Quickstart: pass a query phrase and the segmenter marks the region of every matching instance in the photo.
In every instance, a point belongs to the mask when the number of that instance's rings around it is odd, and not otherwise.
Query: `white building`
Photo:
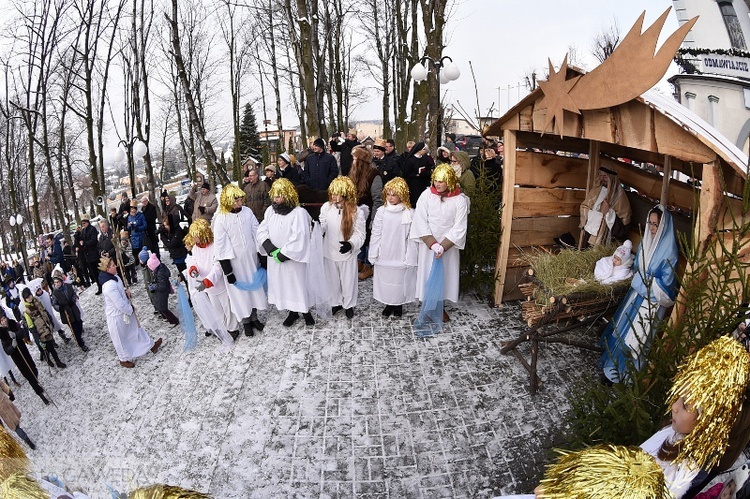
[[[750,133],[750,53],[747,48],[750,41],[750,0],[672,0],[680,25],[698,15],[698,21],[687,36],[678,54],[679,73],[668,80],[675,86],[675,97],[682,104],[705,120],[744,151],[748,151],[748,137]]]

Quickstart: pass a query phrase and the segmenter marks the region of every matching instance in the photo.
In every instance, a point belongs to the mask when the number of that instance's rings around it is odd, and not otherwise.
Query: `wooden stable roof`
[[[738,180],[747,178],[748,157],[730,141],[698,116],[674,100],[650,89],[632,101],[605,109],[584,111],[579,115],[567,111],[562,140],[569,139],[586,139],[626,147],[634,150],[630,156],[623,154],[618,155],[662,164],[659,158],[645,153],[671,156],[676,159],[698,166],[719,158],[725,171]],[[537,88],[488,128],[484,135],[503,135],[504,130],[536,132],[558,138],[551,124],[542,131],[547,111],[537,107],[543,97],[542,89]],[[577,149],[587,153],[587,146],[582,142]],[[569,74],[577,71],[569,69]]]

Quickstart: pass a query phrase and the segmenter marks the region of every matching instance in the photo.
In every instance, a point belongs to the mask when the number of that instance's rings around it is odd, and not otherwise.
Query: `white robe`
[[[374,264],[373,291],[373,298],[378,301],[387,305],[401,305],[415,301],[418,243],[409,237],[414,212],[403,204],[395,205],[388,205],[378,208],[373,219],[368,259]]]
[[[351,236],[348,240],[352,246],[351,250],[343,255],[340,251],[341,241],[345,240],[341,229],[342,211],[330,202],[326,202],[321,208],[319,220],[324,234],[323,246],[325,274],[330,294],[329,302],[333,306],[343,306],[346,310],[357,305],[358,281],[357,256],[365,240],[365,223],[366,217],[364,211],[358,208],[356,212],[356,218]]]
[[[663,470],[666,483],[669,490],[674,495],[676,499],[680,499],[689,488],[692,481],[701,470],[684,462],[676,465],[672,462],[663,461],[658,458],[658,452],[662,444],[666,439],[674,436],[675,432],[671,426],[667,426],[655,434],[640,446],[645,452],[651,455]]]
[[[425,295],[424,287],[430,273],[431,267],[435,254],[420,238],[431,235],[440,243],[446,238],[455,244],[443,253],[442,257],[445,277],[444,292],[444,299],[457,303],[459,297],[460,251],[465,247],[469,206],[469,198],[462,193],[456,196],[442,198],[428,188],[419,196],[409,237],[418,243],[418,258],[416,296],[421,301]]]
[[[261,243],[268,239],[290,260],[278,264],[270,255],[267,261],[268,302],[279,309],[305,313],[314,305],[311,293],[308,293],[307,276],[307,264],[310,258],[310,231],[311,219],[307,211],[300,207],[296,207],[288,215],[282,215],[275,213],[272,206],[266,210],[263,221],[259,225],[257,237],[258,243],[258,251],[264,255],[268,255]]]
[[[251,210],[244,205],[239,213],[219,213],[214,216],[212,227],[214,232],[214,249],[216,261],[227,260],[231,262],[233,272],[238,282],[248,283],[252,281],[258,269],[257,247],[256,235],[258,228],[258,222]],[[253,291],[245,291],[227,282],[227,291],[232,311],[239,322],[250,317],[253,309],[266,310],[268,301],[265,292],[262,287]]]
[[[210,244],[204,248],[195,245],[186,259],[186,264],[188,271],[195,266],[199,274],[197,278],[188,277],[189,289],[194,306],[194,310],[207,330],[215,331],[220,326],[229,331],[237,331],[239,327],[237,318],[232,311],[223,272],[218,262],[214,257],[214,245]],[[196,289],[197,284],[205,280],[210,281],[213,285],[201,292]]]
[[[125,293],[125,289],[119,277],[114,275],[114,279],[108,280],[102,287],[102,292],[105,299],[105,310],[110,336],[120,361],[130,361],[149,352],[154,345],[154,341],[149,336],[139,325],[133,313],[133,309]]]

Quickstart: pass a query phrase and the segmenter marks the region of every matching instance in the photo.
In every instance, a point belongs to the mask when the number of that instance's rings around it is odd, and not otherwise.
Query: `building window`
[[[732,47],[738,49],[746,50],[747,48],[741,26],[735,10],[731,1],[723,0],[717,0],[730,40]]]

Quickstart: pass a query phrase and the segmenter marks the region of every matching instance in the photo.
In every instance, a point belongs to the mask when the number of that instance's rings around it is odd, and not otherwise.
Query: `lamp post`
[[[460,71],[449,56],[444,56],[438,60],[435,60],[430,57],[425,55],[420,60],[411,70],[411,75],[414,81],[419,82],[426,80],[428,75],[428,68],[423,64],[429,61],[436,70],[437,80],[437,114],[436,147],[440,146],[442,142],[442,119],[443,115],[441,102],[440,85],[445,84],[457,80],[460,76]]]
[[[15,226],[16,244],[16,249],[20,260],[25,262],[26,258],[25,250],[25,246],[23,240],[21,229],[21,226],[25,220],[21,214],[16,215],[11,215],[9,218],[9,223],[11,227]]]
[[[119,141],[115,160],[119,163],[127,158],[128,164],[129,176],[131,187],[131,198],[136,199],[135,182],[135,161],[134,156],[142,158],[148,153],[148,146],[137,137],[132,137],[132,139],[128,140],[123,139]],[[102,186],[103,191],[105,186]],[[124,145],[125,150],[122,149]]]

